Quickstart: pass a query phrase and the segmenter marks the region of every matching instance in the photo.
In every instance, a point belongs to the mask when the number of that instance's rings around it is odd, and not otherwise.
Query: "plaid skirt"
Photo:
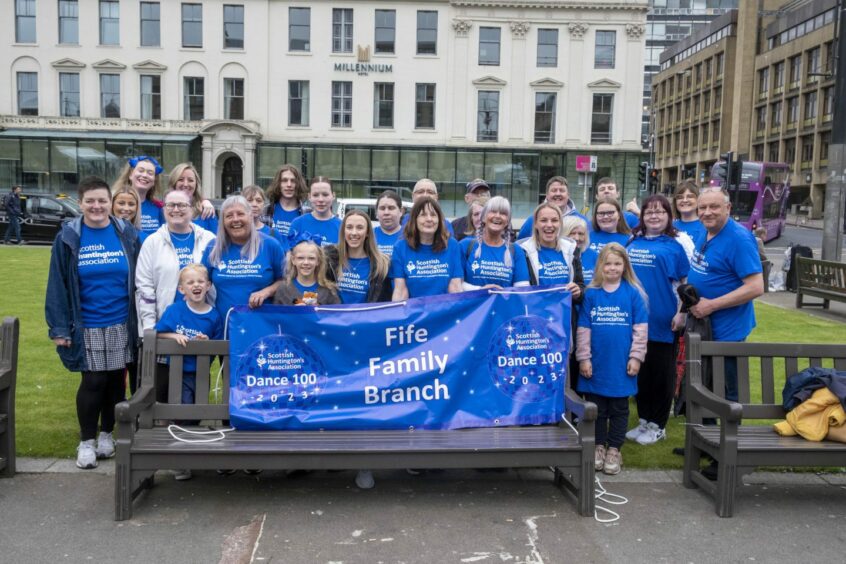
[[[126,323],[106,327],[88,328],[83,329],[86,359],[89,371],[96,372],[124,369],[133,359],[133,352],[129,342],[128,329]]]

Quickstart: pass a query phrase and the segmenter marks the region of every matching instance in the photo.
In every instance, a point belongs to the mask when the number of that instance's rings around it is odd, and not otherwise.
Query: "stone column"
[[[217,179],[214,174],[213,149],[214,134],[202,134],[202,152],[203,156],[202,165],[202,179],[207,197],[220,197],[220,190],[217,184]]]
[[[565,143],[576,145],[585,145],[590,143],[590,134],[591,94],[586,88],[583,69],[585,65],[584,56],[584,36],[588,30],[588,25],[580,22],[573,22],[568,25],[570,38],[569,51],[570,55],[566,72],[570,86],[568,93],[568,102],[566,106],[568,110],[561,113],[566,120],[565,131]]]
[[[533,120],[526,120],[526,68],[527,64],[526,57],[526,36],[530,28],[530,23],[522,21],[516,21],[509,23],[512,34],[511,63],[511,87],[508,91],[511,99],[508,139],[531,143],[531,139],[526,137],[525,129],[533,124]]]
[[[455,34],[451,59],[453,66],[451,84],[447,91],[452,90],[451,111],[453,115],[446,120],[450,127],[449,138],[454,139],[466,139],[469,120],[468,111],[468,105],[470,110],[474,109],[476,104],[475,100],[469,100],[467,91],[469,79],[468,72],[470,52],[469,43],[469,33],[474,23],[466,19],[454,18],[452,24]]]

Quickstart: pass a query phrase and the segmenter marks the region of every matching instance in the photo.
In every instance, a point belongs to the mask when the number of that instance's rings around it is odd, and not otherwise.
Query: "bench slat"
[[[761,357],[761,364],[762,403],[771,404],[775,403],[774,390],[774,378],[773,357]]]
[[[179,355],[175,355],[170,357],[170,363],[168,379],[168,403],[175,404],[181,404],[184,356]]]
[[[197,374],[195,396],[195,404],[208,404],[209,392],[209,379],[202,377],[206,374],[210,374],[211,357],[203,355],[201,356],[197,356]]]
[[[750,403],[750,392],[749,377],[750,373],[749,368],[749,357],[738,357],[737,362],[738,399],[742,403]]]
[[[820,442],[810,441],[798,436],[790,436],[786,437],[778,435],[769,425],[745,425],[738,428],[738,451],[771,450],[802,452],[816,452],[820,451],[841,452],[846,458],[846,443],[825,440]],[[696,427],[693,432],[712,446],[720,446],[720,430],[719,426]]]
[[[785,382],[788,377],[798,372],[798,359],[794,356],[790,356],[792,357],[785,358]]]
[[[725,356],[714,356],[712,359],[712,371],[713,377],[712,390],[719,390],[718,395],[722,397],[724,396],[725,384]]]

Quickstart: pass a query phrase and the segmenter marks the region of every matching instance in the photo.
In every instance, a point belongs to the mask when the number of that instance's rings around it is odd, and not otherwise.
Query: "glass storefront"
[[[92,175],[101,177],[111,184],[116,179],[130,156],[147,155],[156,158],[167,172],[178,163],[189,161],[201,166],[200,142],[186,135],[176,139],[147,139],[115,138],[115,134],[105,134],[98,139],[96,134],[76,137],[65,134],[58,138],[51,138],[46,132],[44,137],[10,135],[6,132],[0,136],[0,186],[7,187],[18,184],[27,192],[74,193],[80,179]]]
[[[575,152],[524,149],[506,150],[483,150],[472,148],[385,146],[293,145],[278,143],[259,143],[257,150],[256,183],[267,188],[280,164],[291,163],[299,166],[307,178],[319,175],[331,177],[337,197],[359,198],[373,197],[385,189],[404,189],[406,198],[417,179],[428,177],[438,184],[441,203],[447,216],[454,217],[465,214],[464,191],[465,184],[475,178],[484,178],[491,186],[495,195],[503,195],[511,201],[515,218],[527,217],[542,198],[547,179],[558,174],[569,178],[572,200],[580,210],[585,200],[592,201],[594,185],[599,178],[609,176],[617,179],[625,201],[639,196],[637,180],[638,167],[644,156],[636,152],[604,152],[599,154],[597,172],[589,177],[576,172],[575,155],[590,153],[583,150]]]

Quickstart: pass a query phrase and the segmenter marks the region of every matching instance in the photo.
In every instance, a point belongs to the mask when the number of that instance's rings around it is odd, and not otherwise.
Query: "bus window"
[[[731,213],[737,221],[744,222],[750,219],[758,197],[758,191],[739,190],[731,193],[732,201],[732,209]]]

